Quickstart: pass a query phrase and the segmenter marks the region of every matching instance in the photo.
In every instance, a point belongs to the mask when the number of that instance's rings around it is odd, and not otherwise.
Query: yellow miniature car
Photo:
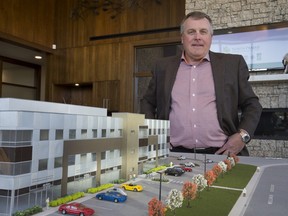
[[[122,184],[122,186],[121,186],[124,190],[128,190],[132,191],[137,192],[143,191],[143,187],[140,185],[139,185],[132,183],[128,183],[126,184]]]

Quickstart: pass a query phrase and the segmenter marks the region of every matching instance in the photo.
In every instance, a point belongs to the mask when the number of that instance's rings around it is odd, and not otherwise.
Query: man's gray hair
[[[192,18],[190,19],[197,20],[204,19],[206,18],[209,22],[211,27],[210,32],[212,36],[213,34],[213,27],[212,20],[208,15],[203,12],[199,11],[194,11],[189,13],[184,17],[184,18],[181,23],[180,28],[180,33],[182,34],[184,31],[184,23],[187,19]]]

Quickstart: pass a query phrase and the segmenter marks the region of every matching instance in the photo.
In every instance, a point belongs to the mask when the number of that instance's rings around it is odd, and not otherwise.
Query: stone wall
[[[186,0],[186,14],[192,11],[197,10],[207,13],[211,18],[215,29],[223,29],[235,27],[239,27],[256,25],[274,23],[288,21],[288,0],[273,0],[269,1],[263,0],[218,0],[214,1],[208,0]],[[270,81],[252,83],[253,88],[258,96],[263,107],[264,108],[288,108],[288,80],[284,81],[278,82]],[[249,143],[248,147],[251,156],[284,158],[288,158],[288,140],[262,140],[254,139]],[[278,71],[278,73],[283,73],[282,71]]]
[[[214,29],[223,29],[233,27],[247,26],[279,22],[288,21],[288,0],[269,0],[271,1],[263,0],[213,0],[215,1],[207,0],[186,0],[186,14],[194,10],[198,10],[202,11],[206,13],[210,16],[213,21],[214,25]]]

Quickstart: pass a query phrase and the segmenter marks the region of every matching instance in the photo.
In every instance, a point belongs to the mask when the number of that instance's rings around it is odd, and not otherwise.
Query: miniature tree
[[[230,158],[231,157],[234,159],[235,165],[239,162],[239,157],[238,156],[234,154],[230,154]]]
[[[220,164],[215,164],[212,169],[212,170],[214,173],[216,177],[216,180],[222,172],[222,168],[218,165]]]
[[[165,207],[163,203],[156,198],[155,197],[151,199],[148,204],[148,215],[151,216],[165,216]]]
[[[222,161],[221,160],[218,164],[221,168],[222,171],[221,174],[223,178],[223,174],[227,171],[227,164]]]
[[[231,170],[232,166],[231,165],[231,161],[229,159],[226,159],[222,161],[227,165],[227,169],[226,167],[227,171]]]
[[[212,184],[213,184],[216,179],[216,176],[212,170],[210,170],[205,173],[205,179],[207,180],[208,190],[209,188]]]
[[[172,212],[173,210],[174,216],[176,215],[176,208],[178,208],[182,207],[183,201],[183,197],[182,192],[177,190],[178,189],[172,189],[169,193],[167,198],[166,201],[167,206]]]
[[[235,165],[235,161],[233,157],[227,157],[227,160],[229,160],[231,165],[231,167],[232,169]]]
[[[182,188],[182,193],[185,200],[186,198],[187,202],[187,208],[188,208],[192,207],[190,205],[190,201],[196,198],[197,192],[197,184],[190,182],[185,182]]]
[[[196,174],[198,175],[194,175],[192,178],[192,182],[196,184],[197,184],[197,191],[200,192],[206,188],[207,186],[207,181],[202,174]]]

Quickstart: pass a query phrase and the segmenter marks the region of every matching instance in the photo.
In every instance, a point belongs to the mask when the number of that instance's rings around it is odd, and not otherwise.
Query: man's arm
[[[155,119],[156,117],[156,108],[157,104],[156,97],[156,78],[154,73],[152,78],[153,79],[151,79],[146,92],[142,99],[140,101],[140,112],[141,114],[145,114],[145,118],[150,119]]]

